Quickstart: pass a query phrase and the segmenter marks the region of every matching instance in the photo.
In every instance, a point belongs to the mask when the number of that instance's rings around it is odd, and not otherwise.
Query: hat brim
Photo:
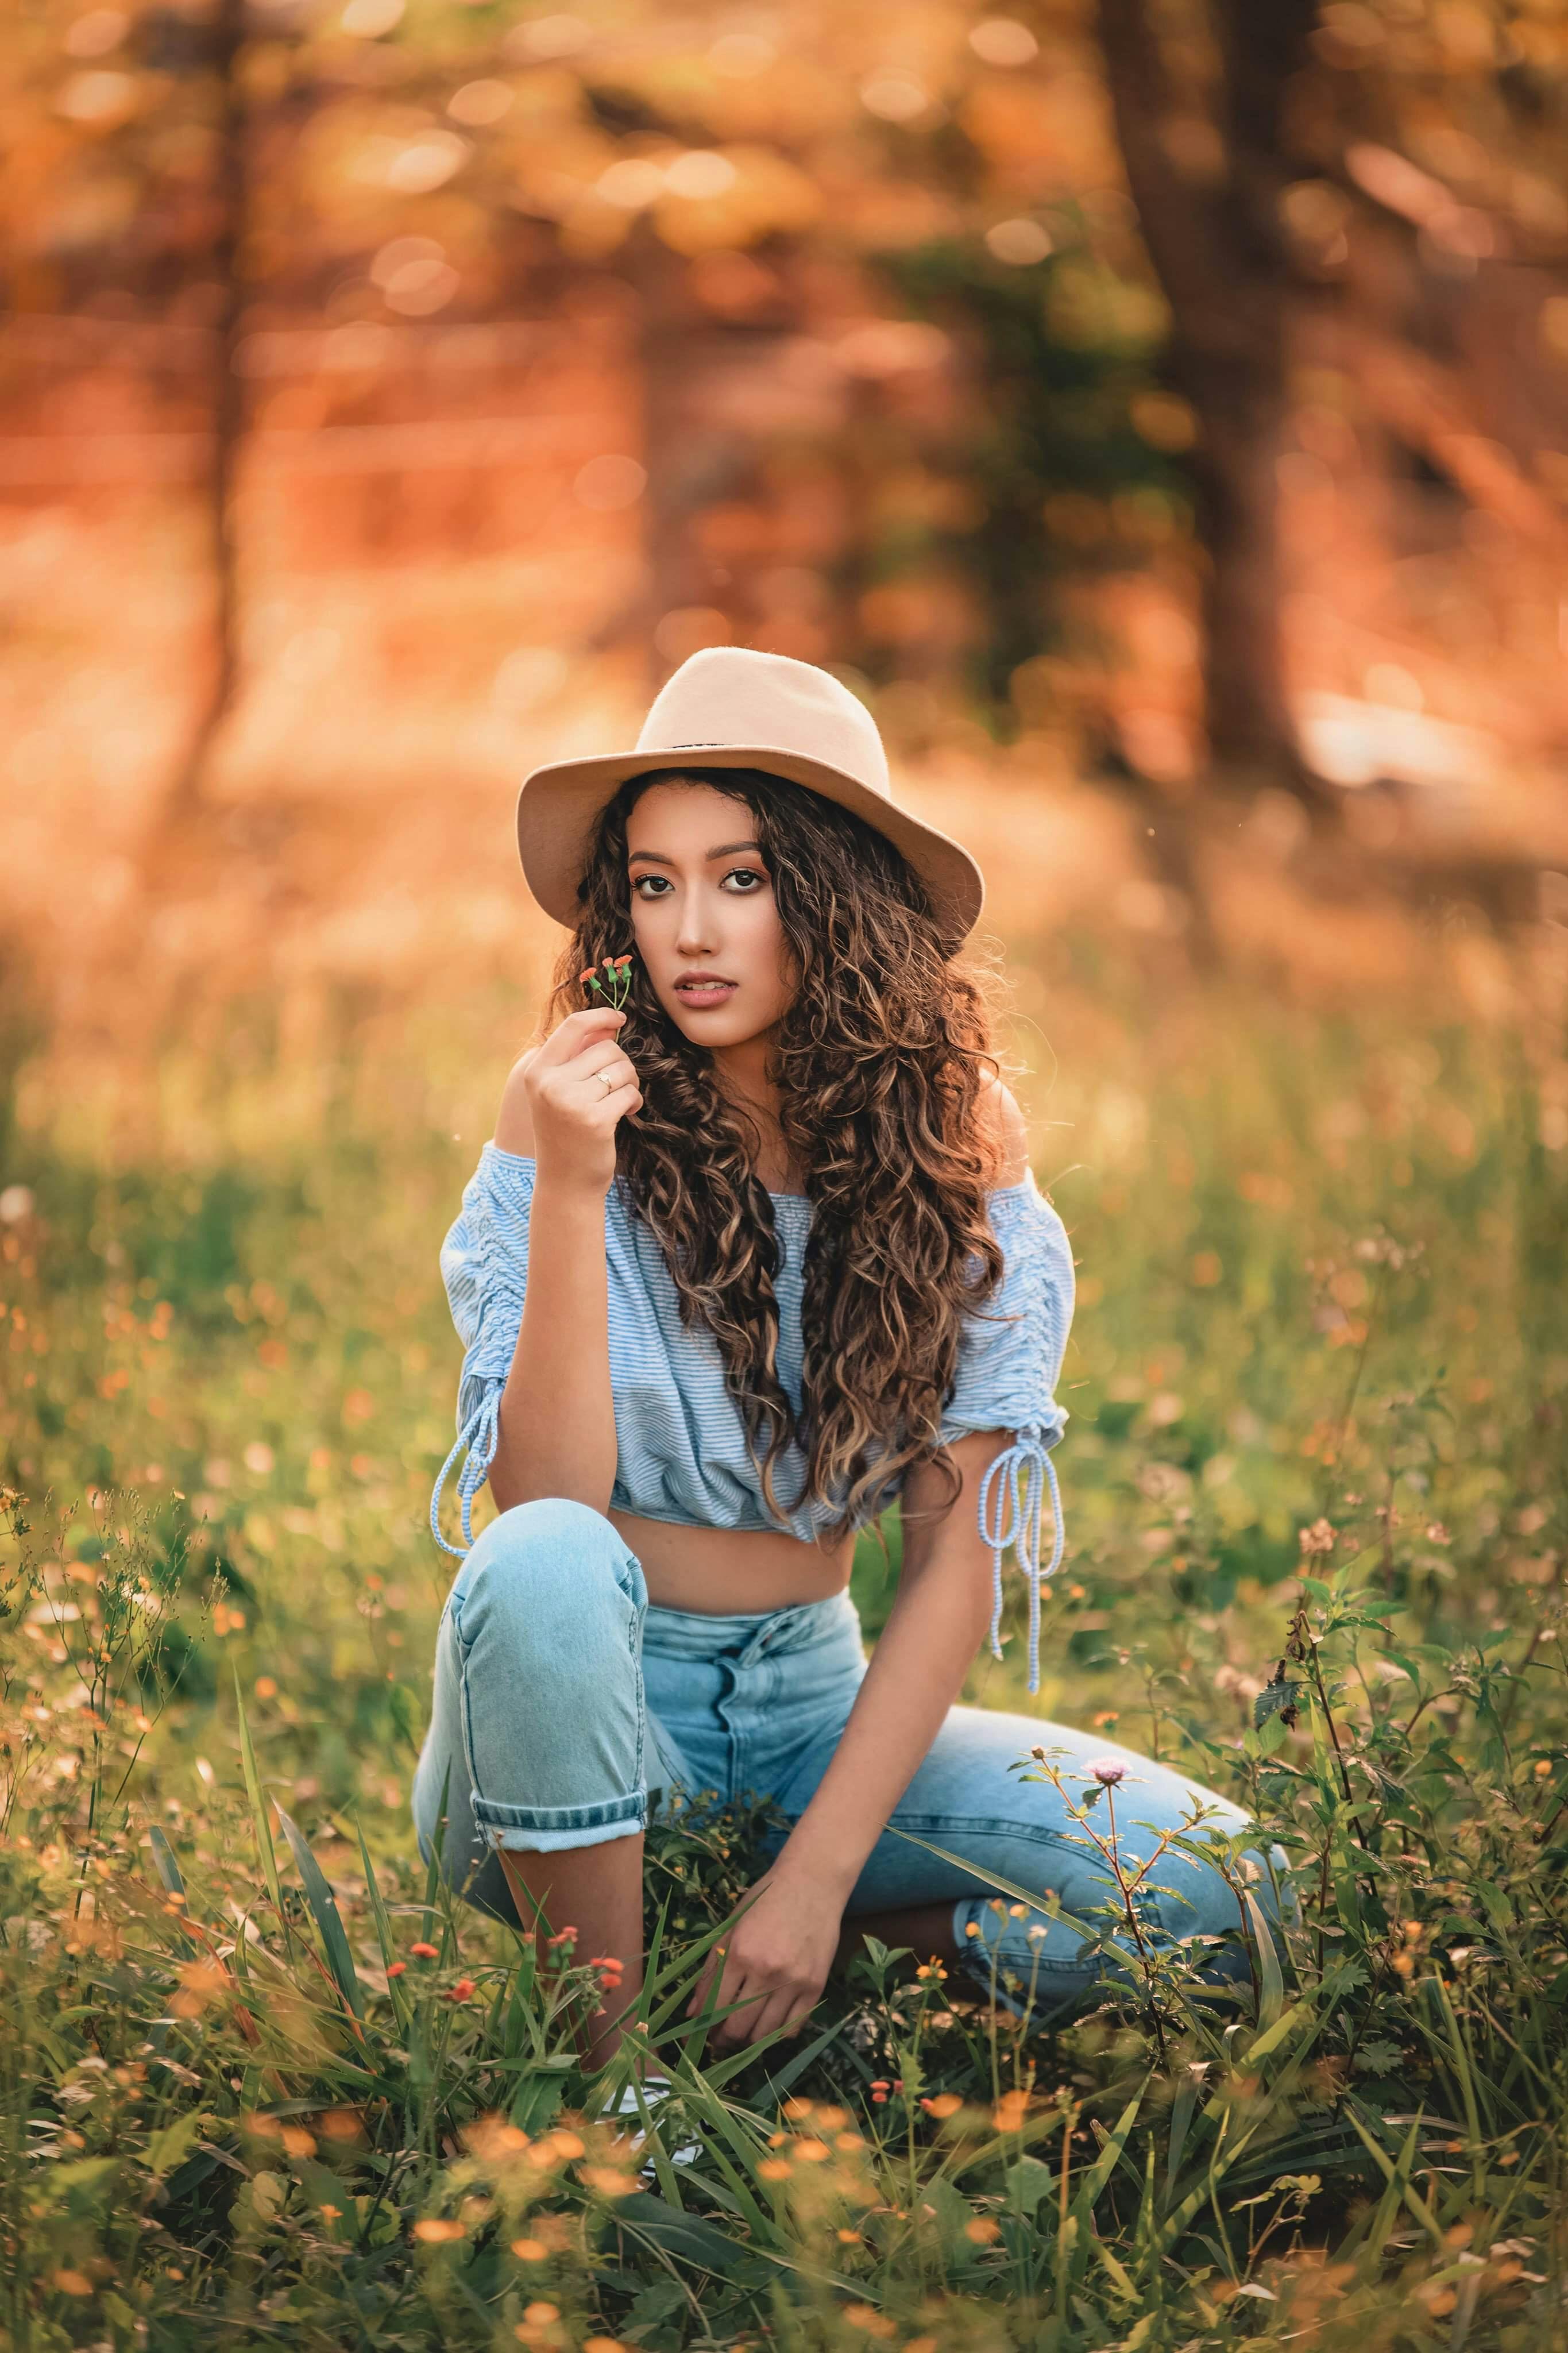
[[[859,817],[893,842],[927,886],[945,954],[952,955],[973,930],[984,905],[984,880],[977,863],[958,843],[844,771],[785,747],[758,744],[691,746],[600,754],[543,765],[525,777],[516,804],[519,854],[529,887],[546,913],[574,930],[581,914],[578,891],[594,825],[605,803],[627,778],[652,769],[760,769],[799,784]]]

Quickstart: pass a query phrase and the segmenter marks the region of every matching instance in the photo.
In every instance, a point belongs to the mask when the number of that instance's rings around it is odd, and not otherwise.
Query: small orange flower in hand
[[[591,967],[580,975],[580,984],[587,988],[595,997],[603,999],[617,1011],[623,1010],[629,997],[632,984],[631,970],[633,957],[628,954],[616,958],[605,957],[601,967]],[[600,977],[601,969],[606,977],[603,981]]]

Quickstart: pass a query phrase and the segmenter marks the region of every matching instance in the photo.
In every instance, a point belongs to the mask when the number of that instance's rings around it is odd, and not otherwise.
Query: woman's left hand
[[[686,2015],[694,2017],[704,2008],[716,1973],[720,1977],[712,2007],[722,2011],[737,2001],[744,2005],[713,2030],[721,2045],[733,2046],[764,2038],[782,2027],[789,2035],[799,2031],[826,1985],[837,1946],[842,1919],[843,1900],[808,1882],[779,1879],[776,1866],[747,1890],[744,1912],[732,1930],[710,1952]]]

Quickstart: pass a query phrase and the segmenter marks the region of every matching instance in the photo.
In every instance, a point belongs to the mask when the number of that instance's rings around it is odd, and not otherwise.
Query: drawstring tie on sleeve
[[[1015,1546],[1029,1585],[1028,1690],[1032,1695],[1039,1687],[1040,1588],[1042,1577],[1053,1575],[1060,1561],[1064,1544],[1063,1520],[1055,1468],[1038,1426],[1019,1430],[1013,1444],[992,1460],[981,1482],[978,1501],[978,1529],[993,1554],[994,1577],[990,1648],[994,1658],[1003,1658],[1000,1631],[1003,1605],[1003,1555],[1009,1545]],[[1040,1556],[1044,1503],[1048,1489],[1055,1533],[1049,1562],[1042,1567]]]
[[[462,1429],[437,1477],[431,1497],[430,1524],[433,1535],[442,1549],[460,1559],[475,1541],[471,1526],[471,1504],[491,1465],[499,1440],[499,1411],[504,1383],[493,1380],[487,1383],[484,1397]],[[439,1520],[441,1493],[453,1465],[466,1446],[469,1450],[457,1482],[463,1546],[454,1547],[442,1535]]]

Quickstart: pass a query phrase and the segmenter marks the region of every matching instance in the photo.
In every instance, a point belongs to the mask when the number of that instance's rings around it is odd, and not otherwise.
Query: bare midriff
[[[607,1514],[642,1566],[650,1601],[659,1607],[717,1616],[758,1613],[830,1598],[848,1585],[854,1549],[853,1535],[826,1549],[774,1531],[731,1531],[654,1521],[612,1509]]]

